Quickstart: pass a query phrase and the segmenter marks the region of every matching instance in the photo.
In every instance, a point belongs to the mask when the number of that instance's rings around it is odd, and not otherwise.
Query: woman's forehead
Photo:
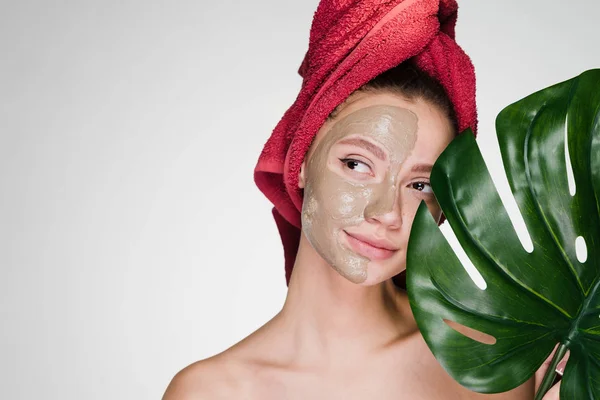
[[[345,142],[352,138],[365,147],[363,142],[377,143],[374,147],[382,146],[392,162],[405,158],[407,152],[414,146],[418,125],[418,118],[414,112],[396,105],[376,104],[359,108],[340,118],[336,123],[332,125],[329,132],[325,134],[319,146],[325,151],[337,144]]]
[[[378,105],[385,106],[393,106],[408,109],[414,108],[414,103],[398,95],[386,92],[357,91],[351,95],[348,99],[337,108],[334,117],[328,119],[322,126],[317,133],[311,147],[313,151],[318,143],[331,133],[334,127],[340,122],[350,115],[362,109]]]

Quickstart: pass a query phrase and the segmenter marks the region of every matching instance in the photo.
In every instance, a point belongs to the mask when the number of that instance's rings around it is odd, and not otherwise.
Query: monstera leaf
[[[533,94],[503,110],[496,120],[499,143],[508,180],[533,243],[533,250],[529,252],[524,249],[495,189],[472,134],[467,132],[458,136],[436,162],[430,177],[434,192],[459,242],[485,283],[478,286],[456,256],[424,205],[420,206],[412,228],[407,255],[407,284],[410,303],[419,327],[432,352],[451,376],[464,386],[478,392],[493,393],[506,391],[516,387],[531,377],[559,343],[559,350],[555,362],[569,349],[570,355],[561,384],[561,399],[600,399],[600,70],[590,70],[576,77]],[[459,332],[463,326],[494,337],[495,343],[471,339]],[[568,181],[571,168],[575,183]],[[565,158],[569,154],[571,166]]]

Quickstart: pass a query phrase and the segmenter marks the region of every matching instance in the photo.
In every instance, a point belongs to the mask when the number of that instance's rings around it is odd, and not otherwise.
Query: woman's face
[[[335,118],[327,121],[318,132],[301,168],[299,186],[304,189],[302,216],[302,231],[317,253],[344,277],[357,284],[372,285],[391,278],[406,269],[406,251],[411,225],[420,202],[424,200],[435,219],[439,220],[441,211],[431,190],[429,178],[432,165],[453,137],[449,121],[438,108],[423,100],[410,101],[391,93],[357,92],[344,104]]]

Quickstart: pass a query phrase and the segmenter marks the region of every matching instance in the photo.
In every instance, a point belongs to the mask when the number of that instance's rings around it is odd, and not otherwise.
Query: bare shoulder
[[[268,354],[273,347],[273,339],[281,335],[269,333],[270,321],[241,341],[221,353],[207,359],[193,363],[177,373],[168,386],[162,400],[189,400],[204,399],[261,398],[259,394],[261,386],[260,380],[261,372],[264,368],[265,361],[263,355]]]
[[[162,400],[185,400],[208,399],[227,399],[234,398],[237,393],[243,392],[243,373],[236,364],[225,354],[221,354],[210,358],[193,363],[177,373],[172,380],[166,390]]]

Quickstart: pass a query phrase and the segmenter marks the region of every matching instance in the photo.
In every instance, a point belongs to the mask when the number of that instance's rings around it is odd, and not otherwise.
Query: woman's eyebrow
[[[372,143],[366,140],[359,138],[350,138],[339,141],[339,144],[343,144],[354,145],[361,147],[369,151],[382,161],[386,161],[387,159],[385,152],[380,148]]]
[[[432,169],[432,165],[430,164],[416,164],[412,166],[410,170],[413,173],[430,173]]]

